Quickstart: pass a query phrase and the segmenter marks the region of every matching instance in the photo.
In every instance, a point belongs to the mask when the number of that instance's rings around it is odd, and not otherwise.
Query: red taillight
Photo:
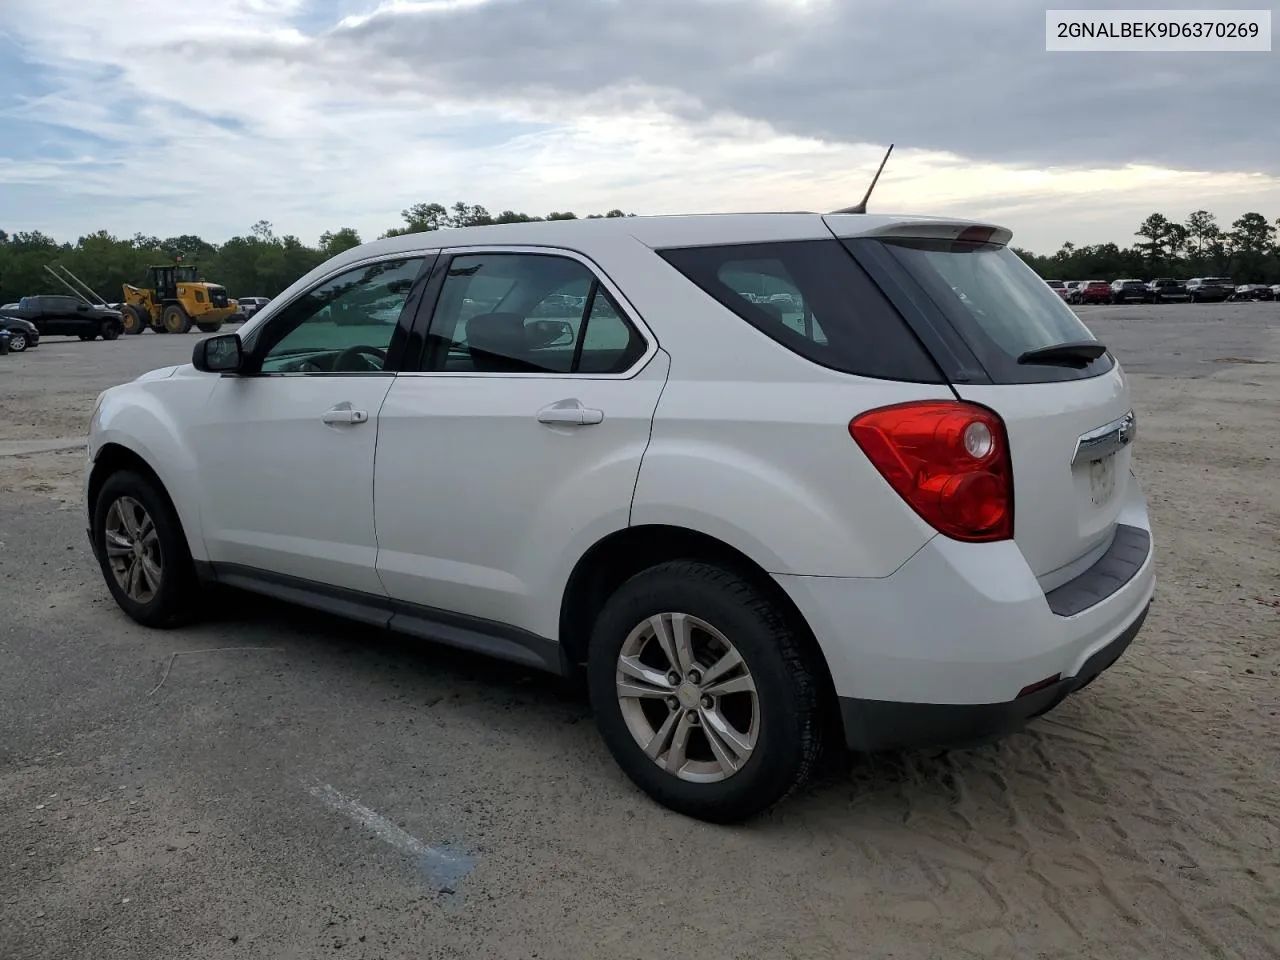
[[[851,436],[895,491],[929,524],[948,537],[968,542],[990,542],[1013,537],[1013,484],[1007,437],[1002,419],[989,409],[960,401],[924,401],[899,404],[873,410],[856,417],[848,426]]]

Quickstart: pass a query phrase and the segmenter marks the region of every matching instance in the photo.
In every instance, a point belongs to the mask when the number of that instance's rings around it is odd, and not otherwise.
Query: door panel
[[[356,265],[335,273],[293,299],[250,336],[241,375],[222,377],[214,387],[196,443],[202,491],[202,521],[209,559],[215,563],[238,564],[385,598],[377,573],[373,507],[373,476],[379,410],[392,384],[397,361],[395,335],[408,322],[406,302],[424,263],[422,255],[402,255]]]
[[[573,565],[593,542],[627,525],[634,488],[669,361],[588,261],[572,253],[542,249],[444,251],[424,349],[423,373],[401,373],[381,412],[374,484],[379,574],[392,599],[508,624],[550,639],[556,637],[561,591]]]
[[[215,386],[197,445],[203,498],[202,522],[209,559],[216,563],[234,563],[382,596],[383,591],[375,570],[377,543],[374,535],[372,485],[378,411],[395,377],[387,376],[223,377]],[[366,415],[357,423],[353,414]]]
[[[374,495],[378,541],[378,572],[391,598],[513,625],[546,637],[555,637],[561,590],[572,566],[593,542],[627,525],[636,479],[668,367],[667,356],[660,351],[641,373],[626,381],[577,377],[509,377],[401,374],[391,389],[380,416]],[[566,422],[564,410],[589,411],[580,422]]]

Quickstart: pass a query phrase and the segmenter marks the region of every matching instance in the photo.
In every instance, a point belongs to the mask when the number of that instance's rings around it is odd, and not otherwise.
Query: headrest
[[[505,357],[521,357],[526,351],[527,336],[523,317],[515,313],[488,313],[474,316],[467,321],[466,332],[467,343],[471,349]]]

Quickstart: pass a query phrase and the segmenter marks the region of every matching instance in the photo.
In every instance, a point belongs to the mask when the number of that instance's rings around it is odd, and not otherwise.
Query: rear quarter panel
[[[770,573],[836,577],[884,577],[894,572],[936,533],[903,502],[863,454],[848,432],[848,421],[858,413],[881,405],[926,398],[951,399],[947,388],[847,378],[843,383],[722,381],[708,382],[680,379],[677,358],[656,413],[651,441],[642,463],[630,519],[636,524],[671,524],[709,534],[745,553]]]
[[[955,399],[946,385],[891,382],[857,377],[829,370],[790,352],[704,293],[645,245],[622,237],[592,248],[592,254],[626,294],[672,359],[669,375],[655,414],[651,439],[641,465],[630,517],[632,524],[669,524],[702,532],[735,547],[770,572],[821,576],[876,577],[889,575],[936,533],[901,500],[865,457],[847,430],[853,416],[878,406],[918,399]]]

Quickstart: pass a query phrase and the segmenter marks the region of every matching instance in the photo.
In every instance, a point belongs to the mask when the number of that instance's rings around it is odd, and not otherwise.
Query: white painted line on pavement
[[[474,869],[476,858],[466,854],[427,845],[402,829],[385,817],[340,792],[328,784],[313,784],[305,786],[308,792],[332,810],[343,814],[372,831],[378,838],[406,854],[415,858],[425,874],[443,890],[452,893],[456,888],[456,884]]]

